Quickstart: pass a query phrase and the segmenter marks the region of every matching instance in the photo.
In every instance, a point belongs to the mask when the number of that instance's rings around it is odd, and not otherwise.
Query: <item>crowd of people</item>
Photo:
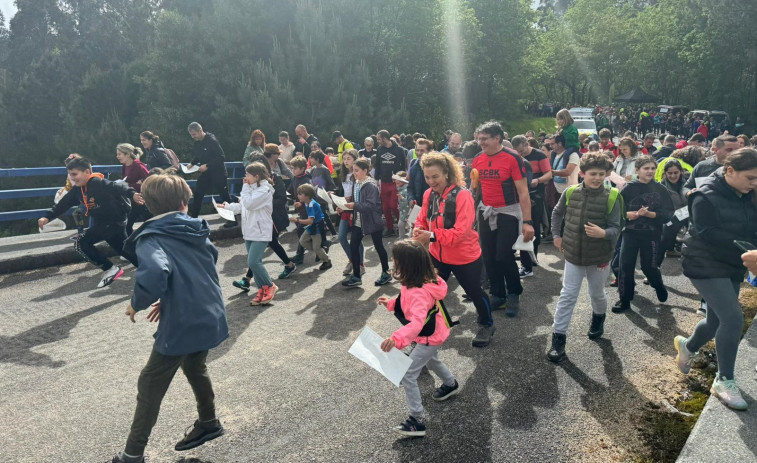
[[[254,129],[244,150],[245,177],[239,198],[229,195],[224,151],[215,136],[193,121],[187,129],[194,142],[190,167],[199,167],[199,178],[192,192],[157,135],[144,131],[140,138],[143,150],[127,143],[117,145],[116,157],[123,165],[123,180],[111,181],[92,171],[91,162],[75,154],[67,158],[68,182],[57,204],[38,222],[41,228],[73,206],[81,206],[90,224],[74,241],[78,252],[104,272],[99,287],[107,286],[124,273],[93,246],[103,240],[136,268],[136,288],[126,315],[148,309],[148,319],[160,322],[153,352],[140,377],[137,409],[125,450],[114,457],[113,462],[140,462],[162,398],[176,370],[181,366],[194,390],[200,417],[175,449],[187,450],[224,434],[216,415],[205,360],[208,351],[228,337],[221,286],[215,266],[218,254],[209,240],[209,224],[198,218],[205,194],[220,194],[220,207],[239,216],[226,226],[240,226],[247,254],[247,274],[232,285],[253,294],[250,305],[271,304],[279,288],[261,259],[269,246],[285,266],[276,280],[283,284],[311,252],[326,276],[332,268],[330,233],[350,261],[342,272],[344,290],[363,284],[366,251],[375,252],[381,264],[374,285],[401,284],[399,297],[378,299],[404,325],[382,343],[384,351],[411,346],[411,366],[403,380],[410,417],[394,429],[405,437],[426,435],[418,376],[425,365],[443,380],[431,397],[441,402],[459,393],[457,379],[437,356],[454,323],[445,309],[446,282],[453,274],[477,312],[477,328],[471,346],[488,347],[496,331],[491,312],[501,309],[511,318],[521,310],[523,285],[539,268],[539,245],[549,241],[564,256],[564,272],[546,359],[557,363],[566,357],[567,332],[583,280],[587,279],[592,311],[587,333],[591,340],[603,337],[609,287],[617,286],[615,314],[633,309],[636,261],[661,304],[669,297],[660,269],[663,259],[681,257],[682,270],[702,297],[703,318],[690,337],[675,337],[678,369],[687,374],[698,349],[715,338],[719,367],[711,391],[731,409],[747,408],[735,382],[734,363],[744,317],[737,298],[749,264],[754,268],[757,256],[745,253],[757,239],[757,154],[748,138],[722,134],[710,143],[697,133],[682,144],[674,134],[661,134],[659,149],[651,132],[638,139],[633,131],[624,132],[615,145],[610,129],[601,129],[596,140],[579,135],[569,111],[557,111],[555,134],[529,132],[510,137],[496,121],[481,124],[467,143],[461,134],[449,130],[438,144],[422,133],[394,135],[383,129],[356,144],[336,130],[328,147],[302,125],[296,126],[294,141],[285,130],[278,134],[279,143],[267,143],[265,133]],[[298,236],[298,247],[291,258],[278,239],[292,226]],[[371,236],[372,250],[362,238]]]

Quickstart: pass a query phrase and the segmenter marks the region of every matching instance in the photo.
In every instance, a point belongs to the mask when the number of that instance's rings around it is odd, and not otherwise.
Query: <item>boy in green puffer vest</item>
[[[623,208],[622,199],[616,189],[604,187],[604,180],[613,167],[611,159],[603,153],[585,153],[581,160],[580,169],[584,178],[583,183],[570,188],[563,193],[552,213],[552,231],[555,246],[565,254],[565,265],[562,290],[557,304],[553,327],[552,344],[547,356],[550,361],[557,362],[565,357],[566,334],[583,280],[587,278],[593,313],[588,335],[590,339],[598,339],[603,333],[603,327],[607,305],[607,299],[604,287],[610,271],[609,263],[613,255],[615,242],[620,234]],[[566,224],[561,232],[563,220]]]

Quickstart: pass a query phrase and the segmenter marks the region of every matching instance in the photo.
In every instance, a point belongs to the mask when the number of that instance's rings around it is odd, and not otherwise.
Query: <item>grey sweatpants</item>
[[[553,331],[560,334],[566,334],[581,287],[584,278],[587,279],[593,313],[599,315],[605,314],[607,309],[607,302],[605,286],[610,270],[610,264],[601,268],[595,265],[591,266],[578,266],[566,261],[563,276],[563,287],[560,294],[554,318]]]
[[[695,328],[694,333],[687,339],[686,346],[690,352],[696,352],[714,337],[718,362],[718,371],[721,376],[730,380],[734,380],[734,369],[737,352],[743,329],[744,317],[738,298],[741,282],[723,278],[714,278],[712,279],[691,279],[692,283],[707,303],[707,311],[706,318],[700,321]]]
[[[321,262],[325,263],[330,261],[328,256],[321,246],[322,246],[322,237],[320,233],[312,235],[306,230],[301,236],[299,240],[300,245],[307,250],[312,250],[320,258]]]
[[[412,360],[411,365],[400,383],[405,389],[407,402],[410,415],[422,421],[424,411],[422,403],[421,395],[417,380],[424,366],[426,366],[438,376],[446,386],[454,386],[455,382],[455,378],[444,363],[438,359],[438,350],[440,346],[433,346],[421,344],[417,344],[409,355]]]

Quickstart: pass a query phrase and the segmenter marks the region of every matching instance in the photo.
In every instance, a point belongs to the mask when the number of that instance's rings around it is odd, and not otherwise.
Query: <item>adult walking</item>
[[[689,202],[691,212],[689,233],[684,242],[682,263],[684,275],[688,277],[707,303],[708,308],[706,318],[699,322],[690,338],[677,336],[674,341],[678,354],[676,359],[678,367],[684,374],[689,373],[692,359],[699,349],[714,337],[718,361],[718,371],[710,391],[731,409],[744,410],[747,406],[735,382],[734,371],[735,360],[744,322],[742,310],[738,300],[740,285],[746,273],[741,251],[734,241],[745,241],[753,243],[757,240],[757,213],[754,190],[757,186],[757,151],[749,148],[742,148],[729,155],[723,163],[723,169],[702,180],[699,187],[690,195]]]
[[[190,166],[198,165],[200,174],[196,183],[189,215],[194,218],[198,217],[206,192],[219,192],[222,202],[231,202],[228,190],[224,151],[214,135],[209,132],[205,132],[200,124],[196,122],[191,122],[188,127],[189,134],[194,141],[192,159]],[[236,222],[229,221],[223,226],[228,228],[236,225]]]
[[[513,250],[513,246],[521,233],[526,243],[535,237],[525,167],[519,154],[502,146],[505,134],[498,122],[486,122],[478,128],[478,139],[482,152],[474,159],[473,164],[479,184],[481,200],[479,204],[478,218],[481,248],[484,254],[484,263],[490,282],[491,308],[500,308],[506,305],[506,315],[515,316],[519,310],[519,297],[523,290]]]
[[[159,136],[149,131],[143,131],[140,135],[140,142],[144,150],[143,162],[147,167],[148,170],[155,168],[167,169],[172,167],[171,161],[161,141]]]
[[[475,217],[475,206],[472,194],[464,188],[463,174],[459,165],[450,154],[433,152],[423,155],[419,163],[429,187],[424,193],[423,204],[413,231],[413,238],[423,244],[428,244],[433,263],[440,277],[446,281],[453,273],[463,289],[475,305],[478,315],[478,331],[472,342],[473,347],[484,347],[489,344],[495,329],[492,318],[490,300],[480,284],[480,280],[483,264],[478,234],[473,228]]]
[[[393,180],[392,176],[397,173],[405,170],[406,150],[397,144],[391,137],[387,130],[380,130],[377,135],[379,145],[377,155],[377,159],[375,167],[375,176],[380,182],[380,198],[383,212],[386,223],[386,230],[385,237],[398,236],[394,228],[394,219],[399,220],[399,208],[397,187]]]

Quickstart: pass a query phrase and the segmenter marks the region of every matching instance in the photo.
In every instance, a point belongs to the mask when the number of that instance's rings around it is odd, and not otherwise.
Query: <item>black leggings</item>
[[[123,255],[123,244],[127,237],[124,224],[109,224],[98,223],[88,228],[80,239],[75,242],[75,250],[89,262],[105,271],[113,267],[111,261],[107,258],[96,248],[96,244],[102,241],[106,241],[117,253],[129,259],[131,263],[136,265],[129,256]]]
[[[671,225],[664,225],[659,250],[657,254],[656,264],[657,268],[661,266],[664,260],[666,252],[674,249],[676,244],[677,235],[682,228],[688,224],[688,219],[681,222],[674,217]]]
[[[152,217],[152,215],[146,207],[147,206],[142,205],[132,202],[131,209],[127,221],[126,229],[127,237],[133,233],[133,224],[136,222],[143,222],[148,219]]]
[[[435,267],[438,271],[438,275],[446,281],[448,280],[450,274],[454,274],[460,285],[468,296],[473,302],[476,308],[478,315],[478,325],[489,326],[493,325],[491,314],[491,308],[488,296],[481,286],[480,280],[483,264],[481,257],[470,263],[461,265],[452,265],[441,262],[432,256],[432,260]]]
[[[505,214],[497,214],[497,230],[490,230],[489,221],[479,214],[479,230],[482,253],[490,283],[490,294],[503,298],[510,294],[520,295],[523,291],[518,268],[512,248],[519,235],[518,226],[519,222],[516,217]]]
[[[618,280],[618,290],[621,302],[631,302],[634,296],[635,282],[634,278],[637,255],[640,256],[640,267],[652,288],[658,289],[664,286],[660,270],[655,264],[659,250],[659,238],[650,237],[646,235],[626,230],[623,234],[623,239],[620,252],[620,270]]]
[[[227,179],[224,171],[223,177],[213,178],[207,176],[207,173],[201,175],[198,179],[194,189],[193,196],[188,215],[195,218],[199,216],[205,194],[209,192],[219,192],[222,202],[232,202],[228,190]]]
[[[284,265],[290,265],[291,261],[283,247],[280,243],[278,238],[279,234],[274,228],[273,239],[268,243],[268,247],[272,249],[276,255],[280,258]],[[248,268],[246,277],[249,281],[253,276],[252,270]]]
[[[359,248],[362,240],[364,236],[362,228],[353,226],[350,243],[350,249],[351,261],[353,268],[353,276],[360,278],[361,264],[361,256]],[[388,272],[389,268],[388,261],[388,255],[383,245],[382,236],[382,230],[380,229],[370,235],[372,239],[375,248],[380,260],[383,272]]]

